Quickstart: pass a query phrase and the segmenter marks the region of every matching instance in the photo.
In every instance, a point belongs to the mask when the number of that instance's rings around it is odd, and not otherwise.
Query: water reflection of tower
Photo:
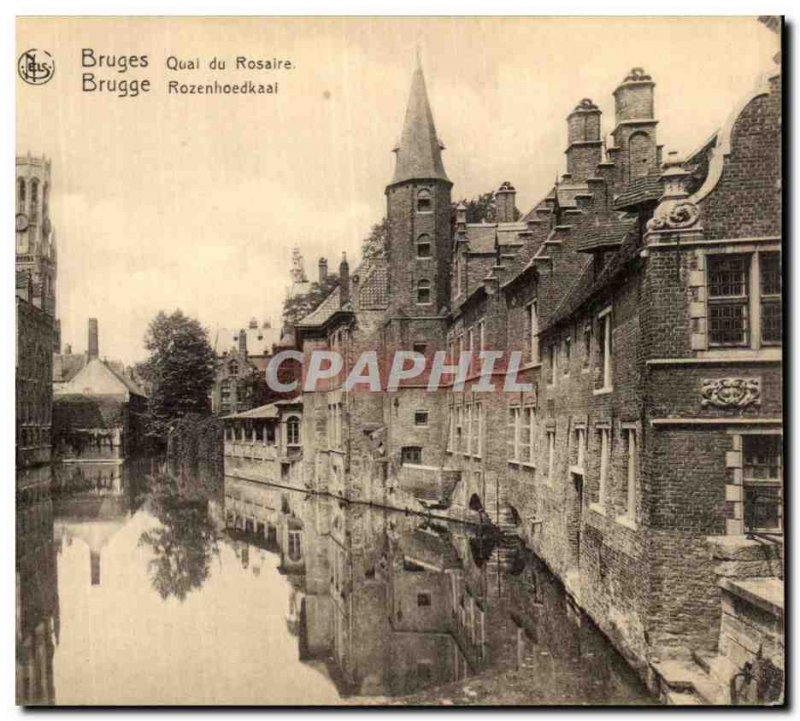
[[[49,705],[56,702],[53,678],[53,656],[60,634],[60,620],[57,578],[56,547],[53,538],[53,506],[49,482],[27,490],[18,496],[16,519],[17,524],[16,555],[16,693],[18,705]]]
[[[55,483],[57,491],[55,502],[55,537],[60,542],[66,540],[69,544],[75,538],[81,539],[89,549],[89,577],[91,586],[100,586],[102,581],[101,568],[102,552],[114,535],[125,525],[135,509],[134,499],[131,492],[132,485],[129,481],[131,473],[135,472],[134,465],[126,463],[122,464],[79,462],[55,467]]]

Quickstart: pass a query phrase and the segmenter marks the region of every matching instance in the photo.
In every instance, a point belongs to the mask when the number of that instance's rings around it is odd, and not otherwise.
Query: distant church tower
[[[43,157],[34,157],[29,154],[16,157],[16,271],[25,273],[30,277],[32,288],[32,303],[54,317],[56,310],[56,293],[57,259],[55,236],[49,213],[49,206],[51,183],[51,161]],[[58,322],[54,321],[56,353],[59,351]]]
[[[390,310],[409,316],[435,316],[448,307],[451,248],[450,209],[452,184],[444,169],[441,152],[444,148],[437,136],[421,66],[417,58],[401,139],[394,151],[396,155],[395,174],[386,189],[388,228],[387,256],[389,267]]]

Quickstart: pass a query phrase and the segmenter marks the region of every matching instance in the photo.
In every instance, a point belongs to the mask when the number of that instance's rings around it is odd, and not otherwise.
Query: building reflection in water
[[[239,556],[243,559],[250,544],[279,555],[279,568],[291,581],[291,600],[287,626],[297,636],[300,660],[328,674],[342,696],[399,696],[466,679],[487,670],[531,668],[531,703],[611,703],[647,701],[647,696],[634,674],[591,623],[571,607],[562,587],[537,558],[518,545],[501,539],[483,538],[473,526],[440,522],[364,505],[347,505],[333,499],[229,477],[225,479],[225,517],[230,536],[240,544]]]
[[[102,582],[102,554],[105,547],[116,533],[125,525],[141,502],[137,497],[136,484],[131,480],[138,477],[143,461],[129,461],[124,463],[78,462],[61,464],[53,467],[54,528],[55,541],[60,548],[62,544],[71,545],[75,538],[82,540],[88,548],[87,564],[89,572],[88,578],[91,586],[100,586]]]
[[[24,705],[51,705],[57,703],[53,675],[53,660],[60,633],[57,558],[64,544],[71,545],[74,538],[82,539],[87,547],[87,582],[98,587],[102,580],[102,550],[110,539],[129,519],[137,504],[129,478],[136,463],[70,463],[20,472],[17,477],[16,537],[16,666],[17,703]]]
[[[55,693],[53,677],[53,656],[59,637],[60,623],[57,579],[56,548],[53,535],[53,506],[49,466],[17,473],[16,539],[16,703],[28,705],[46,705],[55,703]]]
[[[525,668],[525,698],[530,703],[636,703],[650,700],[635,675],[592,624],[570,606],[561,586],[538,560],[516,542],[483,535],[474,528],[226,477],[223,498],[205,492],[218,481],[206,479],[199,489],[160,472],[164,469],[129,462],[120,465],[77,463],[17,479],[17,697],[21,704],[86,703],[251,703],[356,702],[359,695],[380,698],[420,693],[493,670]],[[154,644],[175,632],[165,658],[152,655]],[[113,683],[96,683],[109,664],[116,668]],[[200,626],[215,634],[222,645],[207,644],[208,634],[192,635]],[[104,572],[104,555],[114,560]]]

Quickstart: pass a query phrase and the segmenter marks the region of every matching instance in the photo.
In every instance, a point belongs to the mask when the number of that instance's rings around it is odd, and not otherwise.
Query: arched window
[[[237,360],[232,360],[229,364],[228,369],[230,375],[235,376],[238,374],[239,368]]]
[[[431,303],[431,282],[425,278],[418,281],[417,288],[417,303],[422,305]]]
[[[427,234],[423,234],[418,237],[416,245],[416,252],[417,258],[431,258],[431,237]]]
[[[417,213],[431,213],[433,209],[432,206],[432,199],[430,191],[427,189],[420,189],[417,194]]]
[[[287,447],[300,446],[301,440],[300,419],[296,416],[290,416],[286,422],[286,443]]]
[[[30,184],[30,213],[31,217],[35,217],[37,212],[39,184],[38,180],[34,178]]]
[[[49,193],[50,189],[48,183],[45,183],[43,187],[42,202],[43,214],[44,218],[48,216],[49,199]]]
[[[18,212],[24,212],[26,199],[26,186],[24,178],[19,178],[17,182],[17,208]]]
[[[655,169],[656,165],[655,148],[648,134],[643,132],[636,132],[629,138],[629,152],[630,178],[635,178],[647,175],[651,169]]]
[[[300,561],[302,557],[301,542],[301,536],[302,532],[298,530],[294,530],[288,532],[288,546],[287,553],[289,560],[295,562]]]

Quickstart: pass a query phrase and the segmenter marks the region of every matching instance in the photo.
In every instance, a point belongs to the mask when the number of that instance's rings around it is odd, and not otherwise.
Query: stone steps
[[[706,666],[693,660],[672,659],[652,663],[651,665],[657,676],[662,697],[669,703],[685,705],[726,705],[730,703],[726,685],[718,679],[708,673],[707,669],[711,669],[710,665]]]

